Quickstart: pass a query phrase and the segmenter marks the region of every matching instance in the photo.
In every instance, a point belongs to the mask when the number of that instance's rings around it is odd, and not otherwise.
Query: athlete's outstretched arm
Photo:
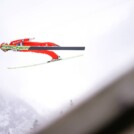
[[[25,39],[21,39],[15,40],[10,42],[10,45],[15,45],[21,43],[30,41],[36,38],[23,38]]]

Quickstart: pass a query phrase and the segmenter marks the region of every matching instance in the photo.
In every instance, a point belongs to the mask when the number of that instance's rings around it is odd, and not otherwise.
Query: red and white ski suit
[[[20,45],[25,46],[59,46],[57,44],[50,42],[33,42],[29,41],[32,39],[28,38],[23,39],[15,40],[9,43],[11,44],[8,45],[17,46],[22,46]],[[46,54],[52,57],[52,59],[58,59],[59,57],[55,52],[47,50],[21,50],[21,52],[33,52],[37,53]]]

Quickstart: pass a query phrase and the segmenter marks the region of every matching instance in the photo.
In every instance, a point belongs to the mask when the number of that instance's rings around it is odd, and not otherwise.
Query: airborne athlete
[[[62,46],[62,47],[54,43],[50,42],[34,42],[30,41],[34,38],[24,38],[26,39],[21,39],[12,41],[8,44],[9,43],[3,43],[0,45],[0,49],[4,51],[5,52],[11,50],[19,52],[32,52],[36,53],[45,54],[49,55],[52,59],[48,61],[41,63],[40,63],[29,65],[14,67],[10,67],[7,69],[13,69],[29,67],[45,64],[50,63],[54,61],[59,61],[67,59],[71,59],[73,58],[82,56],[83,55],[69,56],[71,57],[60,58],[60,56],[56,54],[53,50],[58,50],[65,51],[63,50],[67,51],[65,50],[74,51],[85,50],[85,47],[79,46]]]
[[[58,45],[54,43],[50,42],[32,42],[31,40],[35,38],[24,38],[26,39],[22,39],[11,41],[8,45],[7,43],[3,43],[0,45],[1,49],[5,52],[9,50],[6,50],[2,49],[3,44],[4,45],[17,46],[29,46],[34,47],[35,46],[46,47],[50,47],[55,46],[53,47],[58,47]],[[19,50],[19,52],[33,52],[38,53],[45,54],[49,55],[52,59],[53,60],[59,60],[60,58],[61,57],[57,55],[54,51],[46,50]]]

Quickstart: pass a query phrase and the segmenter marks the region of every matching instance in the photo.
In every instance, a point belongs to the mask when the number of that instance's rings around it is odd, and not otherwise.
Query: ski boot
[[[53,59],[47,62],[52,62],[57,61],[62,59],[60,58],[62,57],[58,56],[58,59]]]

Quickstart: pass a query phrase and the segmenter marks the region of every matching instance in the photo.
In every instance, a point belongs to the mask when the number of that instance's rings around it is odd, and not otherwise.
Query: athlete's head
[[[9,45],[6,43],[1,43],[0,45],[0,49],[4,51],[5,52],[8,50],[3,50],[2,47],[4,45]]]
[[[0,46],[2,47],[4,45],[9,45],[6,43],[1,43]]]
[[[4,45],[9,45],[6,43],[1,43],[0,45],[0,49],[3,50],[2,47]]]

